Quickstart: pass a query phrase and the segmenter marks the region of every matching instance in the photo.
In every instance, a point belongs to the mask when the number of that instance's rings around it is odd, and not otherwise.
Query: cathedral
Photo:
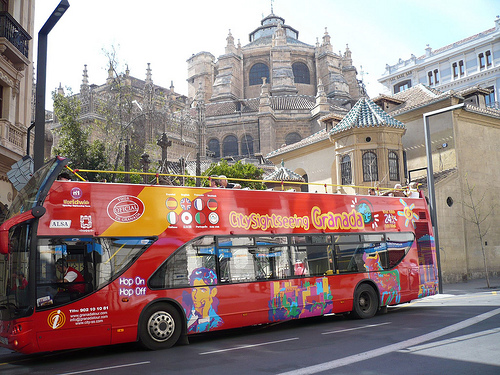
[[[299,31],[284,23],[285,19],[272,13],[261,20],[261,25],[249,34],[249,43],[242,46],[239,40],[236,45],[233,35],[229,32],[224,54],[216,59],[210,52],[201,52],[188,59],[188,95],[203,114],[205,139],[208,155],[216,159],[227,158],[235,160],[265,155],[283,145],[293,144],[321,129],[317,119],[326,114],[336,113],[341,116],[345,115],[360,97],[366,96],[363,86],[358,80],[356,68],[352,64],[351,52],[347,46],[344,53],[335,53],[326,29],[321,43],[310,45],[299,40]]]
[[[261,21],[261,25],[249,34],[249,43],[244,46],[229,33],[224,54],[216,58],[209,52],[194,53],[188,60],[188,96],[175,93],[173,83],[168,89],[154,84],[150,65],[147,66],[145,80],[133,77],[128,70],[119,74],[110,63],[107,81],[101,85],[89,84],[87,68],[85,67],[78,97],[82,107],[81,120],[84,127],[101,122],[101,127],[93,127],[91,138],[113,139],[115,167],[124,163],[125,144],[130,145],[130,160],[136,164],[142,153],[148,153],[151,162],[169,163],[169,170],[179,172],[186,169],[181,163],[196,161],[198,154],[203,168],[223,158],[232,161],[244,159],[262,162],[265,156],[280,147],[298,142],[321,129],[320,117],[327,115],[343,117],[361,97],[366,96],[362,83],[358,81],[356,68],[352,64],[351,52],[347,46],[344,53],[335,53],[327,30],[314,47],[299,40],[299,32],[285,23],[285,19],[272,13]],[[55,117],[51,129],[55,131],[60,125]],[[56,130],[53,135],[54,146],[58,143]]]

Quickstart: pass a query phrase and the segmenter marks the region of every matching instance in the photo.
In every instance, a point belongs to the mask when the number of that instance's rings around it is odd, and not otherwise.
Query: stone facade
[[[4,206],[12,203],[16,191],[7,177],[7,173],[11,168],[11,166],[27,154],[27,128],[31,125],[34,102],[32,94],[33,78],[33,47],[32,36],[34,32],[34,0],[19,0],[0,3],[0,10],[6,12],[1,15],[2,20],[0,24],[2,35],[0,39],[0,162],[0,207],[3,213]],[[31,140],[35,139],[32,133]],[[8,9],[2,9],[5,5]]]
[[[235,159],[269,153],[285,144],[291,144],[311,135],[321,129],[317,121],[321,116],[332,112],[345,114],[364,93],[362,85],[358,82],[350,51],[347,47],[344,54],[334,53],[329,34],[326,30],[321,42],[314,46],[301,42],[298,38],[299,32],[285,23],[284,19],[272,13],[261,21],[261,25],[249,34],[249,44],[242,46],[239,40],[236,44],[230,31],[226,41],[225,53],[216,60],[212,54],[205,52],[194,54],[188,61],[188,97],[194,98],[200,89],[204,92],[206,139],[210,155],[217,159],[222,157]]]

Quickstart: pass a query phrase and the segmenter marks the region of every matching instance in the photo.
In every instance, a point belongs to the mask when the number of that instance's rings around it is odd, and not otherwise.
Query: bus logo
[[[48,324],[52,329],[56,329],[60,328],[65,324],[66,320],[65,314],[60,310],[56,310],[58,311],[52,311],[49,315],[47,319]]]
[[[83,194],[81,189],[77,187],[73,187],[75,188],[72,188],[70,193],[72,198],[76,200],[81,198]]]
[[[144,205],[142,201],[138,198],[134,196],[126,195],[114,198],[108,205],[107,210],[108,216],[113,220],[117,222],[127,223],[132,222],[140,218],[144,212]]]

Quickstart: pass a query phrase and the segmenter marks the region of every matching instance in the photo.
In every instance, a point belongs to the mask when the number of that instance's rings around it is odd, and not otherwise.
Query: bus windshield
[[[10,228],[9,235],[9,254],[5,255],[5,272],[3,276],[6,281],[2,286],[0,293],[0,315],[2,320],[8,320],[29,315],[33,312],[33,308],[30,303],[30,298],[32,286],[29,282],[29,259],[30,237],[31,225],[27,223]]]
[[[8,212],[6,219],[9,219],[18,214],[20,214],[29,210],[36,206],[39,200],[41,195],[44,191],[49,179],[53,174],[54,170],[64,161],[58,158],[57,158],[47,163],[41,168],[34,173],[32,177],[16,196]]]

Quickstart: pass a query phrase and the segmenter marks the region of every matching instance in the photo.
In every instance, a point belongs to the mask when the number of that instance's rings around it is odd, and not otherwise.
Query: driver
[[[61,258],[56,261],[56,267],[58,271],[62,274],[62,278],[57,280],[60,283],[68,284],[64,286],[69,292],[84,293],[85,288],[84,279],[80,272],[72,267],[68,266],[66,259]]]

